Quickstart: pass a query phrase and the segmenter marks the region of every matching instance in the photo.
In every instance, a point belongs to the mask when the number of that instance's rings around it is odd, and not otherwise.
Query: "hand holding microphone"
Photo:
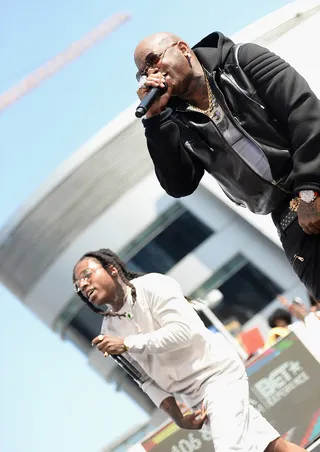
[[[142,117],[145,113],[147,118],[157,115],[165,108],[168,102],[172,95],[173,87],[172,83],[169,77],[164,78],[163,74],[160,72],[151,72],[148,76],[144,81],[143,85],[138,89],[137,93],[141,101],[142,101],[136,110],[136,117]]]
[[[127,351],[127,347],[125,347],[123,338],[114,337],[102,334],[100,334],[92,340],[92,346],[96,346],[98,350],[102,352],[105,358],[111,356],[122,369],[128,374],[139,384],[143,382],[143,375],[121,354]]]

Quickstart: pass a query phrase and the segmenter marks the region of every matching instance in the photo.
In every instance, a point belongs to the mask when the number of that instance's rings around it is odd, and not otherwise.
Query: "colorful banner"
[[[305,447],[320,435],[320,364],[293,333],[291,333],[262,354],[247,367],[250,385],[250,401],[285,438],[301,446]]]
[[[141,444],[147,452],[151,451],[156,452],[164,451],[167,452],[193,452],[195,451],[212,452],[212,443],[210,431],[205,429],[193,431],[187,430],[182,430],[173,423],[168,424],[146,440],[141,443]]]

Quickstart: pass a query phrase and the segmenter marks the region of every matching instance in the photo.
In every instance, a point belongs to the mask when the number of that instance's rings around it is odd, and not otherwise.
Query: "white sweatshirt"
[[[205,326],[190,304],[186,300],[178,283],[170,277],[155,273],[151,273],[135,279],[130,282],[136,287],[137,295],[137,301],[133,306],[130,287],[128,288],[126,302],[118,313],[126,313],[128,317],[104,317],[101,333],[113,336],[125,337],[125,343],[130,349],[125,355],[139,370],[143,370],[147,377],[141,387],[158,407],[164,399],[175,394],[180,394],[188,406],[192,407],[201,401],[203,397],[201,389],[203,383],[209,380],[217,380],[224,384],[242,378],[245,374],[244,364],[236,351],[221,334],[210,332]]]

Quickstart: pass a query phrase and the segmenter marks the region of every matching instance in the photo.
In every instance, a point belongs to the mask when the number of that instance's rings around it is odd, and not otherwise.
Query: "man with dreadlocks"
[[[117,255],[107,249],[87,253],[76,263],[73,274],[74,288],[78,295],[94,312],[99,313],[104,317],[101,332],[92,342],[104,355],[123,355],[141,371],[142,377],[140,383],[141,389],[183,429],[200,429],[207,420],[210,426],[215,452],[301,452],[303,449],[282,439],[277,431],[249,404],[248,382],[244,365],[237,353],[222,335],[212,333],[207,329],[185,297],[178,283],[170,277],[155,273],[142,275],[129,271]],[[181,412],[173,394],[179,394],[187,405],[193,408],[193,413],[185,415]]]

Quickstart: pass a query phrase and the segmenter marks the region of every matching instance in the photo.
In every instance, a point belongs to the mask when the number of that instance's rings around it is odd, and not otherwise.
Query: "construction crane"
[[[70,47],[50,60],[27,76],[17,84],[0,95],[0,113],[35,88],[42,82],[53,75],[63,67],[79,57],[93,46],[126,22],[132,17],[128,14],[118,13],[107,19],[76,42],[72,43]]]

